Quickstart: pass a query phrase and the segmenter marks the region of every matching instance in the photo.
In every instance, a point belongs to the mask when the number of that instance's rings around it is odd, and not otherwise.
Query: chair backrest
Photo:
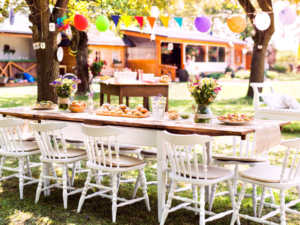
[[[250,83],[250,85],[253,89],[254,93],[253,104],[254,110],[256,111],[261,109],[261,105],[262,105],[266,104],[262,101],[260,101],[260,97],[264,95],[265,95],[265,93],[261,93],[259,92],[259,88],[263,88],[265,87],[270,88],[272,94],[273,93],[275,92],[273,87],[272,86],[272,85],[265,83]]]
[[[75,74],[69,73],[67,73],[63,75],[62,78],[63,80],[63,78],[74,79],[72,78],[77,79],[77,76]]]
[[[115,167],[119,168],[120,164],[119,157],[119,152],[118,135],[125,133],[123,129],[108,126],[98,127],[94,127],[81,124],[81,127],[89,161],[93,163],[97,164],[101,167],[106,168],[110,168]],[[111,148],[111,143],[115,143],[114,153]],[[108,146],[106,151],[103,144],[105,141]],[[113,158],[116,161],[113,164]],[[98,147],[100,143],[100,148]]]
[[[35,138],[38,145],[44,158],[52,159],[59,158],[57,159],[62,159],[62,157],[67,160],[67,152],[66,145],[62,129],[68,126],[67,123],[60,122],[42,123],[38,123],[30,122],[30,125],[34,133]],[[60,152],[59,147],[54,131],[58,131],[56,130],[60,130],[61,141],[63,152],[63,153]]]
[[[204,179],[207,179],[207,159],[206,148],[205,143],[213,141],[213,138],[209,136],[195,135],[178,135],[169,133],[166,131],[164,131],[164,137],[166,141],[166,145],[169,162],[170,162],[172,171],[180,175],[180,174],[185,178],[191,178],[189,179],[198,178],[202,178],[200,175],[198,160],[196,151],[198,146],[202,146],[202,162],[203,167]],[[191,175],[193,170],[195,170],[195,177]]]
[[[283,159],[281,176],[280,177],[280,183],[286,183],[284,182],[290,183],[295,181],[298,182],[300,181],[300,161],[299,159],[297,163],[297,158],[300,147],[300,138],[295,139],[288,140],[281,142],[281,145],[286,146],[287,148],[284,159]],[[290,150],[292,148],[296,149],[295,156],[293,157],[291,165],[288,171],[288,162],[289,162]],[[288,172],[288,176],[286,178],[286,174],[287,170]]]
[[[20,129],[21,124],[23,124],[25,120],[19,119],[1,119],[0,122],[0,143],[1,149],[5,151],[17,153],[20,152],[24,152],[24,147],[22,141],[22,137]],[[17,137],[16,138],[15,133],[17,133]]]

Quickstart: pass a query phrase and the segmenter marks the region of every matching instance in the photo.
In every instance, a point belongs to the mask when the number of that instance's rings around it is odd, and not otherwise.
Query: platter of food
[[[108,116],[125,117],[134,118],[145,118],[150,116],[150,114],[148,110],[141,105],[138,105],[134,108],[136,109],[131,109],[125,105],[123,104],[120,105],[116,107],[112,107],[109,103],[104,103],[99,109],[95,110],[95,114],[97,115]]]
[[[33,110],[52,110],[57,109],[57,104],[52,103],[54,102],[48,101],[40,101],[42,102],[38,102],[33,105],[32,105],[29,107]]]
[[[226,116],[222,116],[218,117],[218,120],[226,124],[237,125],[242,125],[250,123],[254,120],[254,118],[247,115],[248,114],[243,114],[235,113],[233,114],[229,114]]]

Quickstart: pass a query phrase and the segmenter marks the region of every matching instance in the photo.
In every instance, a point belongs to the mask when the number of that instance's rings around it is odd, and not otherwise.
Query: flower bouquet
[[[77,89],[77,84],[82,82],[81,81],[80,79],[74,79],[76,78],[70,79],[66,78],[62,79],[62,76],[58,76],[60,77],[49,84],[54,87],[54,90],[58,97],[58,106],[59,110],[63,110],[61,111],[67,110],[70,103],[70,96],[74,95]]]
[[[196,103],[196,107],[194,106],[192,107],[195,113],[194,121],[197,123],[209,123],[212,121],[213,115],[209,107],[210,105],[217,96],[220,91],[221,91],[221,86],[216,82],[218,81],[211,78],[206,78],[202,79],[197,76],[193,77],[189,83],[188,81],[188,87],[191,95],[194,99]]]
[[[96,77],[94,76],[100,75],[102,69],[106,67],[105,66],[107,65],[107,62],[104,60],[100,60],[102,59],[98,60],[100,61],[96,60],[90,65],[87,65],[89,69],[92,73],[93,77]]]

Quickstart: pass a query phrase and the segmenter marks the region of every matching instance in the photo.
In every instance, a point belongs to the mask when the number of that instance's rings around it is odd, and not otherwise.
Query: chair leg
[[[152,210],[150,208],[150,206],[149,199],[147,191],[147,186],[146,181],[145,174],[143,169],[140,169],[139,172],[139,178],[141,182],[142,192],[143,190],[143,195],[145,199],[145,203],[148,211]]]
[[[194,201],[198,201],[198,197],[197,186],[196,185],[192,185],[192,193],[193,199]],[[198,208],[198,205],[199,204],[195,203],[193,204],[194,208]],[[196,212],[193,214],[197,215],[199,213]]]
[[[247,183],[245,182],[242,187],[241,192],[239,195],[238,201],[235,207],[235,209],[233,213],[232,218],[230,225],[234,225],[234,224],[236,220],[240,209],[241,203],[244,197],[247,186]]]
[[[44,179],[43,176],[44,178],[45,165],[46,164],[42,163],[41,173],[40,176],[37,190],[36,195],[36,199],[35,201],[36,205],[39,200],[42,188],[43,180]]]
[[[237,183],[238,177],[239,165],[237,164],[235,165],[234,174],[233,189],[235,195],[237,192]]]
[[[286,225],[285,209],[285,194],[284,190],[280,190],[280,215],[281,225]]]
[[[216,188],[217,184],[214,184],[212,188],[211,197],[210,196],[209,210],[210,212],[212,209],[212,208],[215,196]]]
[[[235,201],[235,196],[234,194],[232,185],[231,180],[228,180],[226,181],[229,193],[229,195],[230,197],[233,210],[235,209],[236,202]],[[238,216],[236,221],[238,225],[240,225],[240,221]]]
[[[67,177],[68,169],[66,164],[63,164],[63,169],[62,167],[63,171],[63,196],[64,208],[67,209],[67,203],[68,199],[67,192]]]
[[[252,195],[253,211],[253,216],[256,217],[257,207],[257,185],[253,185],[255,184],[251,185],[253,186]]]
[[[26,159],[27,171],[28,176],[31,177],[32,177],[32,172],[30,166],[30,160],[28,155],[25,159]]]
[[[163,225],[164,224],[166,219],[168,215],[169,210],[171,206],[172,201],[175,191],[175,190],[177,186],[177,182],[175,181],[173,181],[172,184],[171,188],[170,186],[171,191],[169,193],[167,203],[165,206],[161,219],[160,225]]]
[[[136,195],[139,185],[139,175],[136,180],[136,181],[133,192],[132,197],[132,199],[134,199]]]
[[[20,157],[19,160],[19,187],[20,195],[20,199],[23,199],[23,195],[24,183],[24,177],[23,179],[24,171],[24,157]]]
[[[274,192],[273,194],[272,188],[268,188],[268,191],[270,195],[272,205],[273,204],[275,204]]]
[[[118,192],[117,183],[117,174],[115,174],[117,173],[113,174],[112,179],[113,186],[113,190],[112,193],[113,191],[112,197],[113,195],[112,202],[112,220],[114,224],[116,222],[117,206],[117,190]]]
[[[1,158],[0,169],[0,180],[2,178],[3,174],[3,169],[6,158],[6,156],[2,156]]]
[[[77,211],[77,213],[80,213],[82,206],[85,200],[85,195],[86,197],[88,187],[91,180],[92,179],[93,169],[90,169],[88,173],[87,179],[85,183],[84,189],[83,189],[81,197],[79,203]]]
[[[54,165],[53,167],[53,162],[50,169],[53,177],[57,177],[56,171]],[[58,180],[55,180],[55,183],[58,183]]]
[[[205,188],[206,187],[202,186],[200,188],[200,213],[199,224],[204,225],[205,225],[205,207],[204,209],[205,205]]]
[[[261,214],[264,206],[265,198],[267,187],[263,187],[263,191],[261,197],[259,205],[258,216],[259,217],[261,217]],[[270,194],[270,187],[268,190]]]
[[[74,184],[75,177],[76,173],[76,166],[77,162],[74,162],[72,172],[71,182],[71,186],[75,185]]]

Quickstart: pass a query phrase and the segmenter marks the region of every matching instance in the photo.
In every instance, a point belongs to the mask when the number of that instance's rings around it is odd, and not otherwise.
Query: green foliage
[[[250,77],[250,71],[246,70],[240,70],[235,73],[235,78],[244,79],[249,79]]]
[[[266,77],[273,80],[274,78],[275,80],[278,76],[278,72],[274,71],[268,71],[270,70],[266,71]]]
[[[92,73],[94,77],[95,76],[100,75],[100,73],[103,67],[107,65],[106,61],[104,60],[98,60],[100,61],[95,60],[89,67],[89,69]]]
[[[292,64],[295,63],[296,54],[295,51],[281,51],[277,50],[276,53],[276,63],[280,64],[281,65],[286,65],[292,63]]]
[[[222,73],[214,72],[207,75],[208,78],[219,79],[223,76],[225,75]]]
[[[274,65],[272,69],[275,71],[282,73],[286,73],[288,69],[286,66],[275,64],[277,65]]]

